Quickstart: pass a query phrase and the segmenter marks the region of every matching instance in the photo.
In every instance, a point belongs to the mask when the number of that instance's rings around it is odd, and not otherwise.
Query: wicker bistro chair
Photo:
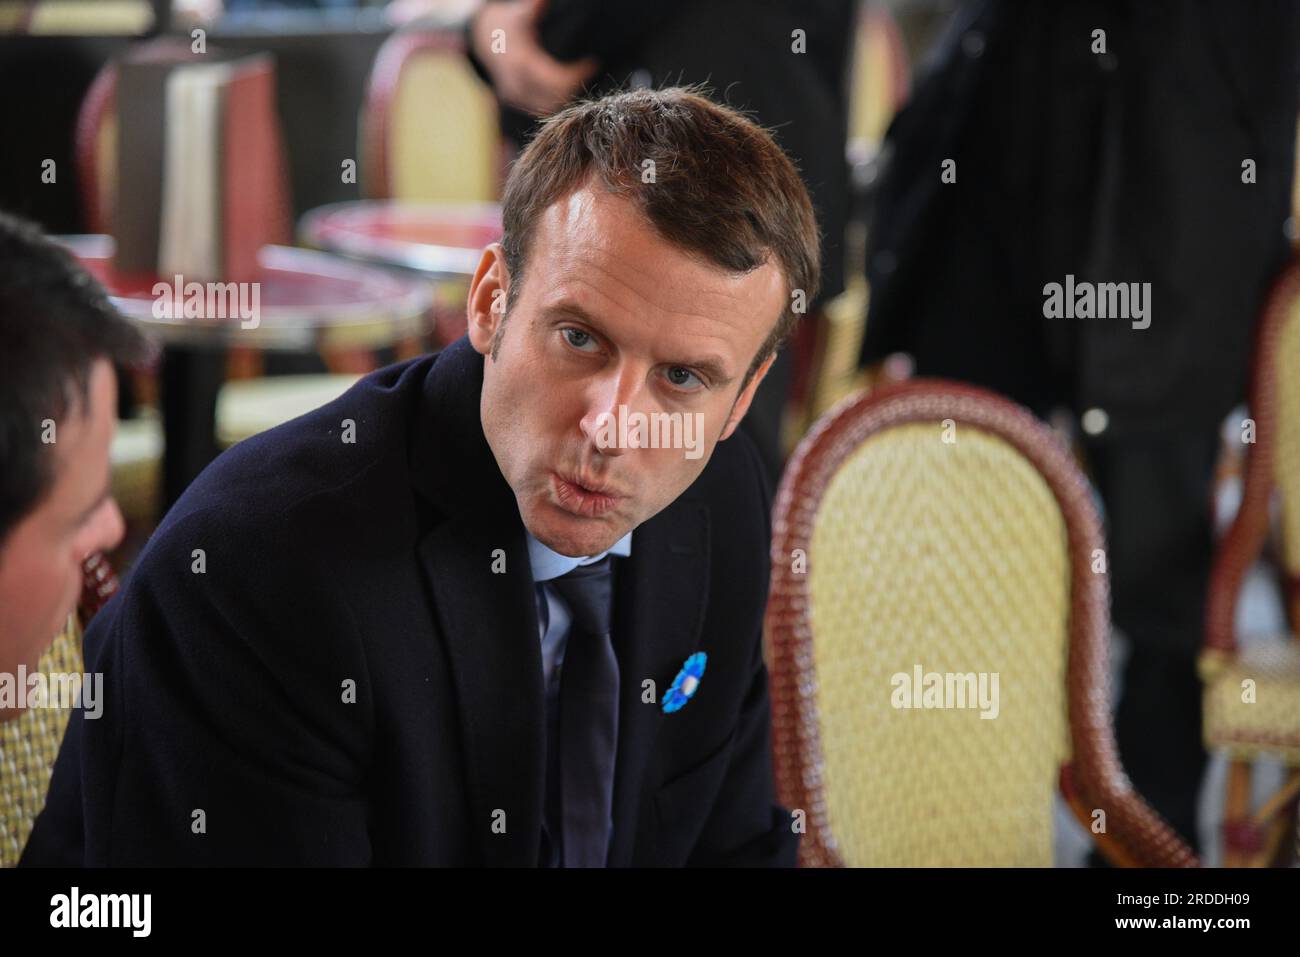
[[[1249,406],[1255,429],[1254,442],[1245,444],[1243,492],[1239,509],[1220,546],[1211,574],[1205,642],[1200,664],[1205,685],[1204,738],[1207,748],[1227,752],[1229,763],[1223,832],[1224,865],[1269,864],[1277,855],[1300,800],[1300,641],[1294,636],[1300,632],[1300,258],[1284,269],[1267,300],[1259,327]],[[1247,643],[1239,643],[1235,615],[1244,577],[1268,543],[1275,495],[1280,501],[1280,560],[1290,636],[1265,636]],[[1266,755],[1282,760],[1289,769],[1282,789],[1251,814],[1250,788],[1252,764]]]
[[[465,55],[463,36],[459,30],[415,28],[396,33],[381,46],[372,69],[360,124],[360,146],[363,159],[363,187],[367,198],[435,202],[470,202],[496,200],[504,180],[506,149],[499,130],[498,110],[493,92],[478,78]]]
[[[70,708],[28,708],[12,721],[0,723],[0,867],[14,867],[17,863],[37,817],[43,807],[53,768],[71,712]],[[83,565],[83,588],[77,612],[69,618],[68,625],[41,657],[38,669],[46,675],[84,672],[81,641],[83,628],[117,589],[117,580],[103,555],[94,555]]]
[[[1107,694],[1108,582],[1093,570],[1103,539],[1086,481],[1046,427],[1021,408],[980,389],[930,380],[914,380],[848,399],[816,424],[786,469],[775,505],[772,588],[765,625],[772,692],[774,769],[782,803],[806,814],[799,861],[806,866],[1043,866],[1052,864],[1054,794],[1057,786],[1108,858],[1124,865],[1192,866],[1197,859],[1133,789],[1119,763],[1111,729]],[[910,708],[899,692],[917,672],[986,675],[996,708]]]
[[[906,100],[910,91],[910,63],[902,33],[888,6],[872,1],[861,6],[854,38],[853,63],[850,86],[849,127],[849,142],[861,143],[873,153],[877,150],[894,115]]]
[[[215,431],[225,444],[299,415],[303,409],[318,405],[318,397],[333,398],[357,377],[352,370],[370,371],[376,366],[371,354],[354,350],[341,350],[323,357],[336,373],[279,377],[281,383],[260,375],[262,356],[253,349],[239,347],[231,349],[228,370],[232,378],[221,387]],[[118,142],[117,90],[118,62],[112,59],[101,68],[82,101],[76,125],[75,148],[85,218],[91,233],[112,233],[116,198]],[[114,495],[131,527],[148,528],[156,523],[161,480],[163,436],[160,417],[146,410],[138,418],[122,422],[114,441],[112,458]],[[191,53],[188,39],[164,38],[150,41],[141,47],[141,55],[160,62],[183,63],[202,61],[204,56]],[[157,393],[157,385],[138,381],[140,393]],[[141,376],[147,380],[155,370]]]

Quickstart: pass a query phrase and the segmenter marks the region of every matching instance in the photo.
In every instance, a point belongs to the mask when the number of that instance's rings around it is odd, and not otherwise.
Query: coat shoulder
[[[437,356],[427,356],[381,369],[362,378],[338,398],[314,410],[236,444],[219,455],[190,486],[167,515],[159,532],[205,512],[217,516],[224,526],[247,529],[261,537],[273,534],[294,522],[337,521],[345,512],[368,503],[392,504],[392,492],[407,479],[405,455],[413,419],[417,415],[423,384]]]

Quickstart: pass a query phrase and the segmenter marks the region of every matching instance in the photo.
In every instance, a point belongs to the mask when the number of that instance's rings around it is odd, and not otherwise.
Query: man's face
[[[92,366],[89,383],[89,403],[75,401],[55,429],[53,486],[38,506],[15,525],[0,547],[0,672],[15,674],[21,663],[34,670],[44,649],[65,626],[80,594],[83,560],[92,553],[110,550],[121,541],[124,520],[109,493],[109,450],[115,421],[116,383],[111,363],[101,359]],[[0,712],[0,721],[15,714]]]
[[[785,307],[785,280],[773,261],[743,276],[729,273],[664,241],[629,201],[597,187],[580,189],[548,208],[534,230],[523,287],[507,321],[503,316],[508,279],[499,245],[486,249],[470,290],[468,309],[470,342],[486,359],[480,413],[485,435],[501,471],[512,488],[525,526],[542,543],[568,557],[598,554],[675,500],[702,472],[716,443],[733,433],[772,361],[770,356],[742,390],[743,377]],[[677,413],[682,426],[669,444],[687,443],[686,420],[704,426],[695,447],[634,447],[636,414],[669,430],[667,416]],[[631,440],[625,443],[616,424],[621,414]]]

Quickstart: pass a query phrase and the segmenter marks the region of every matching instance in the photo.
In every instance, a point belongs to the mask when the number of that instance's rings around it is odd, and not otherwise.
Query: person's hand
[[[550,56],[540,45],[537,24],[545,8],[546,0],[507,0],[483,5],[474,18],[471,29],[471,40],[475,54],[492,78],[498,97],[505,103],[535,115],[548,115],[568,103],[599,66],[591,57],[572,63],[563,63]]]

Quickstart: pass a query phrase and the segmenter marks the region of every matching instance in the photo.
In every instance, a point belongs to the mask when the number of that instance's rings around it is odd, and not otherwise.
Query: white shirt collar
[[[608,550],[597,555],[585,557],[572,557],[559,554],[543,544],[526,531],[527,544],[532,572],[535,584],[554,579],[566,574],[578,566],[592,563],[609,554],[630,557],[632,532],[627,533]]]

